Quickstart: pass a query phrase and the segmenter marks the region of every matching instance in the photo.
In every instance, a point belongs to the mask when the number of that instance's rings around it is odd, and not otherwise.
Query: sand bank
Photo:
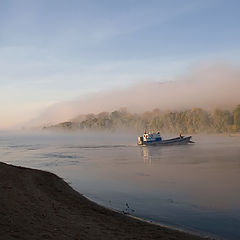
[[[158,239],[199,240],[203,238],[182,232],[170,229],[138,220],[102,207],[87,199],[79,193],[74,190],[65,182],[60,178],[53,174],[48,172],[9,165],[0,162],[0,239],[7,240],[21,239],[28,240],[42,239],[71,240],[78,240],[82,239],[87,240],[98,239],[110,240],[126,239],[145,240]]]

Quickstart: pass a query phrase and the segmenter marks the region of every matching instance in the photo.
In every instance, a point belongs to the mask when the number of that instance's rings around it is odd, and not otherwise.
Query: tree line
[[[89,114],[85,116],[84,120],[78,121],[77,118],[67,122],[60,123],[49,128],[71,129],[74,130],[80,129],[109,130],[125,129],[139,132],[143,132],[144,130],[153,132],[156,131],[176,133],[187,133],[191,134],[200,133],[225,133],[240,132],[240,105],[237,105],[232,111],[219,109],[216,109],[210,112],[199,108],[195,108],[183,111],[163,111],[156,109],[139,114],[130,113],[125,109],[118,110],[111,112],[102,112],[98,114]]]

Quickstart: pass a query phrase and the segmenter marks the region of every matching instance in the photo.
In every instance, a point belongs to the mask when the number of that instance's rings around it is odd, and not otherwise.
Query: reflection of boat
[[[138,137],[138,145],[178,145],[182,144],[193,143],[191,140],[192,137],[191,136],[185,137],[180,135],[179,137],[163,140],[159,132],[157,133],[146,133],[142,136]]]
[[[142,151],[144,163],[147,164],[151,165],[152,161],[152,157],[149,151],[149,148],[145,147],[142,147]]]

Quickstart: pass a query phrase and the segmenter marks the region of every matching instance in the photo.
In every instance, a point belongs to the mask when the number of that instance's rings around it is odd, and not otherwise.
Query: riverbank
[[[0,163],[0,239],[9,240],[22,239],[26,240],[39,239],[77,240],[110,239],[132,239],[145,240],[158,239],[199,240],[203,238],[186,233],[170,229],[138,220],[102,207],[87,199],[79,193],[74,190],[65,182],[62,179],[51,173],[43,171],[9,165],[4,163]]]

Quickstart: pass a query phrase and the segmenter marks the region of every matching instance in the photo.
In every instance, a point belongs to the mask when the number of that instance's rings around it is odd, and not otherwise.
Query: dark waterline
[[[121,134],[84,133],[70,134],[9,134],[5,133],[0,136],[0,149],[1,161],[17,165],[36,168],[51,171],[62,177],[76,189],[88,197],[108,207],[127,212],[134,215],[169,226],[219,237],[219,238],[235,240],[240,238],[240,137],[222,136],[195,136],[194,140],[198,143],[188,146],[174,146],[161,148],[157,147],[136,147],[136,136]]]

